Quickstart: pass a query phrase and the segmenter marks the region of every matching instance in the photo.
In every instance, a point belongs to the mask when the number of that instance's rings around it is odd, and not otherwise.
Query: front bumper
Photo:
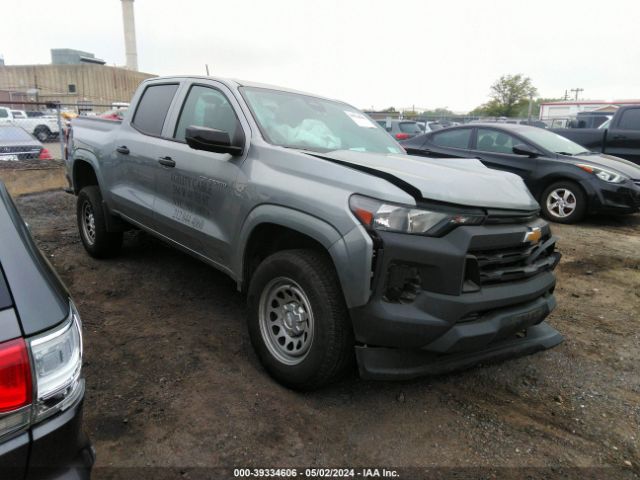
[[[543,322],[556,305],[554,295],[555,277],[552,271],[559,259],[547,224],[542,219],[522,224],[460,227],[442,238],[436,238],[381,232],[370,301],[365,305],[350,309],[357,345],[356,353],[362,377],[370,378],[403,378],[464,368],[477,362],[529,353],[556,345],[562,341],[560,334]],[[543,239],[538,245],[528,246],[523,243],[525,233],[536,228],[542,229]]]
[[[640,181],[627,180],[621,184],[613,184],[600,181],[599,180],[594,192],[589,200],[589,213],[634,213],[640,210]]]

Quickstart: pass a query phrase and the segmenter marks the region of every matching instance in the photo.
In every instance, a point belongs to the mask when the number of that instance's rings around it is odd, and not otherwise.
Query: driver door
[[[475,135],[473,153],[483,164],[492,169],[501,170],[513,173],[522,177],[529,188],[529,183],[537,167],[538,163],[536,159],[527,156],[514,154],[512,149],[516,145],[526,143],[519,138],[504,131],[490,128],[478,128]]]
[[[163,137],[159,142],[158,170],[154,208],[158,232],[190,250],[203,256],[221,266],[228,266],[231,248],[232,228],[238,216],[241,203],[237,200],[235,185],[244,155],[236,157],[226,153],[214,153],[190,148],[185,141],[185,129],[190,126],[200,126],[226,131],[233,138],[235,130],[243,128],[236,111],[237,105],[230,92],[225,91],[225,87],[212,81],[203,81],[185,86],[181,107],[164,132]],[[250,135],[245,130],[245,139]]]

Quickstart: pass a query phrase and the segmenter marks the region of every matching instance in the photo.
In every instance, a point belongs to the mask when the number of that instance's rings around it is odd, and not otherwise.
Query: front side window
[[[4,109],[0,109],[0,118],[8,118],[8,111]]]
[[[296,93],[262,88],[243,87],[242,92],[266,141],[275,145],[321,152],[337,150],[349,150],[365,152],[400,154],[404,152],[397,142],[386,133],[383,128],[361,112],[344,103]]]
[[[472,131],[469,127],[464,129],[459,129],[443,131],[433,135],[433,143],[439,146],[453,148],[468,149]]]
[[[139,130],[144,133],[157,136],[161,135],[165,119],[170,106],[179,84],[164,84],[162,85],[152,85],[146,88],[138,104],[132,123]]]
[[[241,127],[231,105],[225,95],[213,88],[197,85],[191,87],[183,106],[174,135],[174,138],[181,141],[185,141],[186,129],[191,126],[204,127],[223,131],[229,134],[230,139],[234,139],[235,135]]]
[[[486,152],[506,154],[513,154],[513,146],[524,143],[512,135],[503,132],[491,129],[484,129],[480,128],[478,131],[477,150]]]
[[[635,109],[630,109],[623,112],[619,124],[619,128],[625,130],[640,130],[640,107]]]

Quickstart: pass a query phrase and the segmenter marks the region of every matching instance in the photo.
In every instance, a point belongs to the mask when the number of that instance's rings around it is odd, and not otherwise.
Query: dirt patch
[[[545,467],[530,478],[633,478],[640,473],[640,216],[593,219],[580,226],[553,226],[563,258],[558,270],[558,307],[549,320],[567,339],[559,347],[536,355],[476,368],[455,374],[400,383],[370,382],[353,377],[317,393],[299,394],[278,386],[260,367],[250,347],[243,317],[244,299],[226,276],[140,232],[126,234],[123,254],[114,260],[98,261],[86,256],[77,236],[73,197],[59,192],[22,197],[17,202],[41,249],[46,253],[70,289],[84,320],[87,382],[86,425],[98,452],[97,478],[103,466],[176,467],[396,466],[489,468],[482,478],[523,478],[523,467]],[[601,468],[587,471],[573,467]]]

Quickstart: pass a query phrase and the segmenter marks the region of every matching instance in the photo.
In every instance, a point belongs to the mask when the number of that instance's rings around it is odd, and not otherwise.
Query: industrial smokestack
[[[121,0],[122,8],[124,32],[125,41],[126,63],[127,69],[135,71],[138,71],[137,53],[135,27],[134,8],[134,0]]]

